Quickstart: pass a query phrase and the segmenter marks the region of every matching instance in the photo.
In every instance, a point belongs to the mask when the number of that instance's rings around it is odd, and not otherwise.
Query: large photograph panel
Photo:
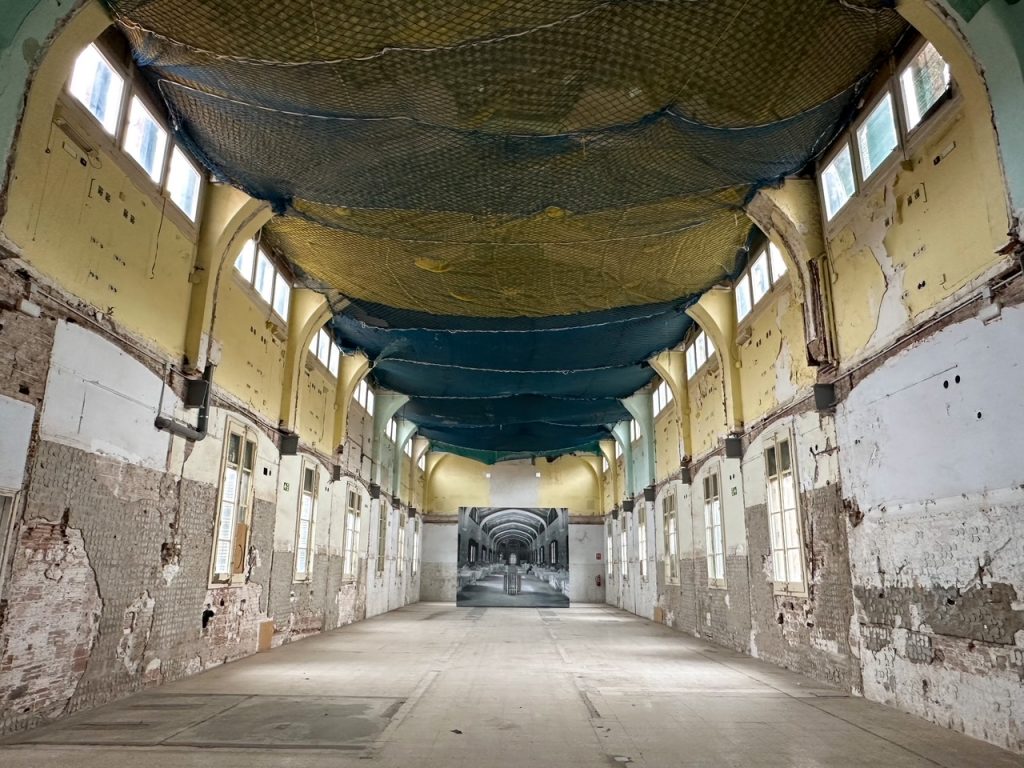
[[[460,509],[458,541],[458,582],[457,605],[471,607],[569,607],[568,509],[550,508],[515,508],[473,507]]]

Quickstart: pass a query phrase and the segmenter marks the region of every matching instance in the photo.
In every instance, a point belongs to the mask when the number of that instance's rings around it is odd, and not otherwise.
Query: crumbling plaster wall
[[[1020,394],[1024,385],[1024,360],[1016,354],[1024,328],[1024,308],[1012,305],[987,324],[976,316],[947,327],[881,364],[861,379],[839,407],[836,414],[844,492],[857,512],[848,531],[856,610],[852,633],[863,670],[863,694],[1003,746],[1024,752],[1024,544],[1020,523],[1024,507],[1024,472],[1019,458],[1024,447],[1019,426],[1024,418]]]

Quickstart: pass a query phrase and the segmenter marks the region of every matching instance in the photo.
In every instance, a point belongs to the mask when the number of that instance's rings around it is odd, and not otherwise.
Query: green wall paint
[[[73,0],[0,0],[0,194],[6,186],[8,161],[16,126],[22,110],[26,84],[32,68],[36,64],[46,40],[55,28],[77,5]]]

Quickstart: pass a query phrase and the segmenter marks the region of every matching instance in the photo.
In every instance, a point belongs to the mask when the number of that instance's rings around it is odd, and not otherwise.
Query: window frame
[[[931,133],[931,128],[941,124],[936,118],[950,105],[959,102],[960,94],[951,68],[949,82],[944,92],[924,113],[913,128],[908,128],[905,99],[901,79],[913,60],[931,42],[919,34],[901,53],[890,58],[891,65],[887,74],[876,79],[850,125],[837,136],[828,150],[815,164],[815,177],[825,235],[829,237],[844,226],[850,203],[856,198],[874,192],[890,177],[894,168],[917,148],[923,137]],[[892,98],[898,146],[868,176],[864,176],[857,133],[874,110],[887,94]],[[855,188],[853,194],[830,218],[827,213],[826,198],[822,181],[824,171],[847,145],[850,149]]]
[[[677,497],[674,492],[664,494],[661,501],[664,544],[664,553],[663,558],[665,581],[670,584],[680,584],[680,578],[678,540],[678,506]]]
[[[88,138],[100,146],[138,187],[139,191],[150,196],[160,210],[193,239],[198,236],[209,181],[200,163],[181,141],[177,140],[170,126],[171,122],[166,109],[157,95],[148,86],[138,68],[125,53],[119,53],[102,34],[81,48],[62,86],[57,103],[58,110],[70,111],[74,127],[83,130]],[[117,106],[116,124],[113,132],[109,132],[104,124],[74,93],[71,88],[78,57],[90,47],[94,47],[101,58],[122,81],[122,91]],[[124,146],[133,98],[138,98],[142,106],[164,132],[166,139],[159,179],[154,179]],[[191,217],[172,199],[168,184],[172,159],[176,149],[199,175],[195,218]],[[82,149],[88,153],[92,151],[88,146]],[[69,135],[72,141],[78,141],[74,135]]]
[[[642,502],[637,511],[637,547],[640,579],[645,582],[648,580],[647,535],[647,507],[646,502]]]
[[[208,578],[210,588],[228,586],[244,582],[245,574],[245,559],[250,541],[255,497],[255,471],[259,453],[259,440],[255,430],[238,420],[228,416],[225,421],[224,438],[222,444],[216,507],[213,524],[213,539]],[[220,533],[224,508],[224,497],[232,436],[239,437],[239,459],[237,467],[236,489],[243,472],[247,443],[253,443],[252,464],[244,508],[244,516],[240,519],[237,514],[239,506],[236,490],[231,530],[229,539],[222,538]],[[243,560],[240,571],[234,568],[234,551],[237,546],[236,538],[240,526],[245,526],[245,540],[243,544]],[[219,544],[224,540],[228,541],[229,562],[227,571],[217,571],[217,565]]]
[[[707,333],[695,324],[696,332],[691,331],[691,335],[684,345],[684,352],[687,380],[691,381],[704,370],[713,370],[717,360],[717,349]],[[703,356],[698,363],[698,353],[700,345],[703,345]]]
[[[293,575],[293,583],[306,583],[312,580],[315,555],[315,540],[316,519],[318,508],[319,482],[319,465],[304,458],[300,464],[300,470],[298,488],[298,501],[294,544]],[[300,572],[299,567],[301,532],[303,520],[303,503],[306,498],[310,498],[310,511],[307,541],[305,549],[305,569]],[[307,471],[312,473],[311,489],[307,490],[305,486]]]
[[[775,594],[803,596],[807,594],[807,571],[804,530],[799,494],[799,477],[796,459],[795,443],[791,432],[787,428],[774,433],[766,438],[763,444],[761,453],[764,464],[766,507],[768,517],[769,549],[772,565],[773,590]],[[796,531],[790,531],[786,521],[785,497],[782,486],[782,467],[780,447],[783,443],[787,443],[789,456],[789,471],[794,503],[792,517],[796,527]],[[787,570],[785,579],[778,579],[775,566],[777,549],[772,536],[773,520],[775,516],[779,517],[783,541],[782,558]],[[790,580],[788,556],[791,550],[798,551],[801,576],[799,581]],[[780,508],[777,512],[773,510],[771,484],[772,476],[780,479],[779,496]],[[775,451],[777,475],[769,475],[768,452],[771,448]],[[797,542],[795,546],[790,545],[790,535],[795,536]]]
[[[652,395],[654,415],[654,419],[658,419],[668,408],[674,401],[674,395],[667,381],[661,379],[655,388]]]
[[[733,307],[735,312],[737,329],[742,329],[753,323],[764,307],[770,304],[778,291],[784,290],[788,285],[791,270],[782,248],[766,237],[765,242],[756,249],[753,256],[733,283]],[[754,300],[753,279],[752,271],[755,265],[763,257],[765,262],[769,284],[767,291],[758,299]],[[745,280],[751,304],[746,314],[740,319],[737,299],[737,289]],[[775,254],[784,267],[782,274],[776,276]]]
[[[235,278],[242,283],[251,300],[266,307],[273,318],[277,320],[282,327],[287,327],[288,317],[282,317],[275,307],[276,292],[278,287],[278,277],[284,277],[289,293],[288,303],[289,311],[291,304],[291,294],[294,290],[294,281],[289,270],[282,267],[282,261],[272,249],[266,248],[262,245],[260,234],[246,242],[235,255],[232,265],[232,271]],[[271,288],[271,299],[267,299],[258,291],[255,280],[261,254],[268,262],[271,269],[271,275],[269,281]],[[252,261],[250,275],[246,275],[240,270],[238,264],[243,252],[243,248],[252,248]]]
[[[706,550],[705,555],[709,588],[727,589],[726,570],[725,515],[722,499],[721,471],[716,467],[703,476],[702,480],[705,541]],[[709,496],[709,482],[712,478],[715,482],[715,494]],[[718,507],[719,523],[714,523],[714,505],[717,500]]]
[[[343,550],[342,579],[343,583],[350,583],[356,581],[358,577],[357,569],[358,565],[359,544],[363,503],[362,494],[356,488],[348,487],[346,504],[344,528],[343,533]]]
[[[386,568],[386,554],[388,530],[388,509],[385,504],[381,503],[379,512],[377,536],[377,542],[378,546],[375,564],[375,572],[379,578],[384,575]]]

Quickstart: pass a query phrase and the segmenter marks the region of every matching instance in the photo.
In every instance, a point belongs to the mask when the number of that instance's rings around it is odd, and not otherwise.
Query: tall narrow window
[[[413,546],[412,559],[412,573],[414,574],[418,573],[419,568],[420,550],[420,523],[419,518],[416,518],[414,524]],[[489,552],[488,554],[488,561],[489,559]]]
[[[737,321],[744,319],[750,313],[753,304],[752,300],[750,276],[749,273],[744,273],[735,285],[735,297]]]
[[[407,520],[405,514],[400,514],[399,519],[399,524],[397,532],[397,572],[399,576],[403,575],[405,555],[405,546],[406,526]]]
[[[295,579],[300,581],[309,579],[312,573],[315,517],[318,480],[318,472],[316,468],[309,466],[304,466],[302,472],[296,539],[295,570]]]
[[[163,175],[168,139],[167,133],[140,98],[133,96],[131,102],[124,138],[123,148],[155,182],[159,182]]]
[[[69,91],[99,122],[107,133],[112,136],[116,133],[120,118],[125,85],[124,78],[116,72],[107,59],[95,44],[90,44],[81,52],[76,60],[69,86]]]
[[[621,574],[623,579],[628,579],[628,537],[625,522],[624,520],[620,536],[620,552]]]
[[[665,494],[662,500],[662,506],[663,528],[665,540],[665,576],[667,581],[674,582],[678,579],[678,523],[675,493]]]
[[[612,573],[614,552],[613,535],[614,537],[612,522],[609,520],[606,525],[606,569],[609,575]]]
[[[231,581],[234,574],[244,573],[252,494],[252,480],[256,450],[256,439],[242,427],[229,421],[223,464],[219,508],[218,508],[211,579],[215,583],[226,583]]]
[[[647,558],[647,525],[646,502],[640,506],[638,513],[638,547],[639,569],[641,579],[647,580],[647,571],[648,567]]]
[[[383,574],[385,570],[385,561],[387,537],[387,518],[388,514],[387,509],[384,504],[381,504],[378,521],[377,544],[376,573]]]
[[[549,545],[550,555],[550,563],[553,565],[558,563],[558,545],[556,541],[552,541]]]
[[[357,576],[358,556],[358,545],[360,533],[360,526],[362,503],[362,496],[353,490],[349,490],[346,511],[344,537],[343,577],[347,580],[353,579]]]
[[[769,275],[767,251],[761,251],[751,267],[750,274],[752,283],[753,299],[753,303],[756,304],[765,296],[771,287],[771,283]]]
[[[704,492],[704,511],[706,535],[706,553],[709,584],[713,586],[723,586],[725,581],[724,543],[722,514],[719,487],[719,477],[717,472],[705,477],[703,482]]]
[[[801,528],[798,513],[796,487],[792,457],[791,443],[787,435],[770,445],[765,452],[768,506],[774,581],[777,589],[802,591],[804,587]]]

